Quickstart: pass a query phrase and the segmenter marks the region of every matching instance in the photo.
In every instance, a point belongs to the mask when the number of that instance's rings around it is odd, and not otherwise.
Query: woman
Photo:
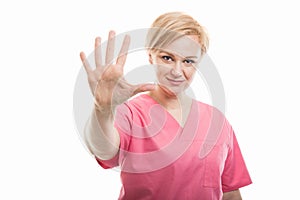
[[[208,38],[202,26],[190,16],[179,12],[173,12],[161,15],[153,23],[147,35],[146,48],[148,49],[149,61],[156,68],[157,84],[148,84],[130,85],[123,77],[123,70],[130,41],[129,36],[125,36],[119,55],[115,63],[113,63],[115,33],[111,30],[108,40],[105,61],[101,61],[101,40],[98,36],[95,41],[95,57],[96,69],[92,69],[87,61],[85,54],[81,52],[80,56],[86,70],[90,87],[95,99],[95,106],[86,126],[85,135],[85,142],[99,164],[104,168],[121,167],[121,173],[122,187],[119,199],[125,200],[152,199],[194,199],[213,200],[228,199],[232,200],[241,199],[239,188],[252,183],[242,156],[234,133],[230,125],[221,112],[213,107],[190,98],[184,92],[191,82],[202,56],[206,53],[208,46]]]

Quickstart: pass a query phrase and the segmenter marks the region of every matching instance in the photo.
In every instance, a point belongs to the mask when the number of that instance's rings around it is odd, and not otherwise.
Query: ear
[[[148,55],[149,56],[148,59],[150,64],[153,64],[153,60],[151,52],[149,50]]]

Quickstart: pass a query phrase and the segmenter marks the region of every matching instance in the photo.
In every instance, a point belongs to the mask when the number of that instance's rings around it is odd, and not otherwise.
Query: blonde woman
[[[207,52],[208,44],[208,37],[202,26],[189,15],[179,12],[171,12],[159,16],[153,23],[147,35],[146,47],[148,51],[149,63],[155,67],[158,84],[148,84],[130,85],[123,77],[123,70],[130,41],[129,35],[125,37],[117,60],[113,63],[114,55],[115,32],[110,30],[105,59],[101,61],[101,40],[98,36],[95,41],[95,58],[96,68],[92,69],[86,58],[85,54],[81,52],[80,56],[88,76],[89,85],[95,98],[95,105],[91,116],[86,125],[85,134],[85,142],[99,164],[104,168],[120,167],[122,186],[119,199],[124,200],[157,199],[170,200],[198,199],[205,200],[237,200],[242,198],[238,188],[251,184],[251,180],[234,133],[232,128],[222,113],[212,106],[200,102],[187,96],[184,92],[191,82],[203,55]]]

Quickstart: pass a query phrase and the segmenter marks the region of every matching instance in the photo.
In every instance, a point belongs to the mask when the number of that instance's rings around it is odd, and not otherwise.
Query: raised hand
[[[130,38],[127,34],[125,37],[120,51],[115,63],[113,63],[114,56],[115,38],[115,32],[110,30],[109,34],[105,58],[105,63],[102,62],[101,41],[100,37],[95,38],[95,45],[94,56],[96,66],[93,70],[83,52],[79,54],[88,77],[89,86],[94,96],[95,100],[96,109],[100,111],[107,111],[122,103],[134,95],[141,92],[149,91],[154,89],[154,84],[145,84],[131,85],[124,79],[123,75],[123,71],[127,56],[128,49],[130,44]]]

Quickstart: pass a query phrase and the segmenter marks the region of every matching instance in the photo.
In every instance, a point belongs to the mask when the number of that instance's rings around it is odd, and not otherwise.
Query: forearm
[[[233,191],[227,192],[223,194],[223,196],[222,200],[242,200],[242,198],[239,190],[235,190]]]
[[[107,160],[112,158],[118,153],[119,149],[120,139],[119,135],[117,131],[114,127],[114,113],[110,111],[111,112],[101,112],[93,108],[90,118],[87,122],[84,133],[85,142],[91,153],[101,159]]]

